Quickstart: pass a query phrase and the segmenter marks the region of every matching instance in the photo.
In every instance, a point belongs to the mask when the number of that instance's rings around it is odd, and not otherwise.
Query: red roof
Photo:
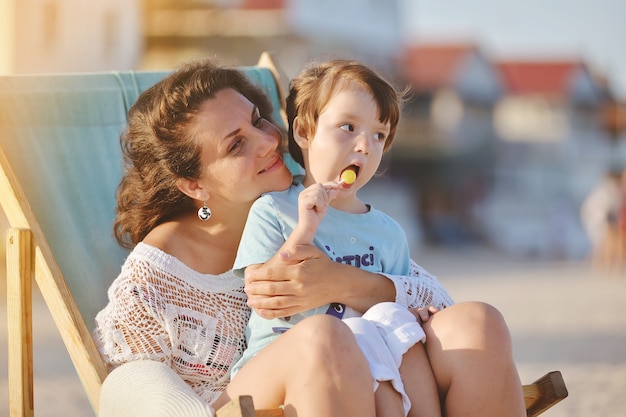
[[[496,69],[501,76],[506,89],[511,93],[516,94],[525,94],[534,93],[538,94],[559,95],[565,94],[570,86],[571,76],[577,71],[583,68],[583,64],[577,61],[501,61],[494,64]]]
[[[271,10],[276,9],[284,9],[285,7],[286,0],[244,0],[239,8],[244,9],[253,9],[257,10],[262,9],[267,9]]]
[[[422,90],[433,90],[450,84],[456,70],[461,63],[463,58],[470,54],[476,53],[477,49],[473,44],[444,44],[440,45],[426,44],[409,47],[405,52],[401,60],[400,65],[401,70],[405,78],[415,89]]]

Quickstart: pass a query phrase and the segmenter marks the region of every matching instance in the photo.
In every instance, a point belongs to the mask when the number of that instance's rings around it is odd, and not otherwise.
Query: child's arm
[[[264,263],[250,264],[245,268],[246,274],[264,266],[269,263],[285,257],[287,253],[294,249],[299,245],[311,245],[315,236],[317,230],[327,211],[329,203],[337,194],[340,186],[336,183],[322,184],[317,183],[308,187],[301,192],[298,197],[298,222],[293,231],[275,254]],[[273,294],[273,299],[291,296],[291,292],[286,292],[280,288],[275,288]],[[261,312],[257,311],[261,316]]]
[[[317,183],[312,185],[301,191],[298,197],[298,222],[290,235],[270,259],[263,263],[250,264],[245,267],[246,271],[251,271],[262,267],[266,264],[284,257],[290,252],[300,245],[311,245],[319,226],[327,211],[330,201],[336,196],[341,186],[335,182],[330,182],[325,184]]]

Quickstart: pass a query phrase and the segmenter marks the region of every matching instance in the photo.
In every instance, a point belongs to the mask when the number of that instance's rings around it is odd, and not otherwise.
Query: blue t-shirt
[[[367,213],[355,214],[341,211],[330,206],[318,229],[313,243],[333,260],[373,272],[382,272],[395,275],[408,275],[410,262],[409,249],[405,233],[396,221],[384,213],[371,207]],[[234,266],[235,273],[243,278],[243,269],[249,265],[264,263],[276,254],[296,226],[298,217],[298,196],[304,189],[304,185],[295,185],[284,191],[268,193],[257,199],[251,208],[238,250]],[[289,317],[269,320],[252,313],[246,332],[248,347],[243,357],[234,367],[233,374],[248,360],[282,333],[304,318],[316,314],[332,314],[342,318],[360,316],[358,312],[338,304],[330,304]]]

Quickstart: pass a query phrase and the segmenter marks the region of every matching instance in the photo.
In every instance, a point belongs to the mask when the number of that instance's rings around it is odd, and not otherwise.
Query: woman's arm
[[[265,318],[272,318],[290,315],[333,302],[339,302],[363,312],[376,303],[388,301],[395,301],[410,307],[420,307],[431,305],[441,309],[453,303],[451,298],[435,277],[412,261],[410,276],[389,276],[369,272],[330,260],[325,254],[313,246],[301,245],[288,252],[282,253],[263,265],[247,269],[245,274],[246,290],[249,305]]]

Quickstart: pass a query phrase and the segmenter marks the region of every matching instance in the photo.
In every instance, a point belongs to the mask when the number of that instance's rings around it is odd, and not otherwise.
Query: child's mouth
[[[341,172],[339,182],[342,186],[347,187],[351,186],[356,180],[358,175],[359,167],[355,165],[350,165]]]

